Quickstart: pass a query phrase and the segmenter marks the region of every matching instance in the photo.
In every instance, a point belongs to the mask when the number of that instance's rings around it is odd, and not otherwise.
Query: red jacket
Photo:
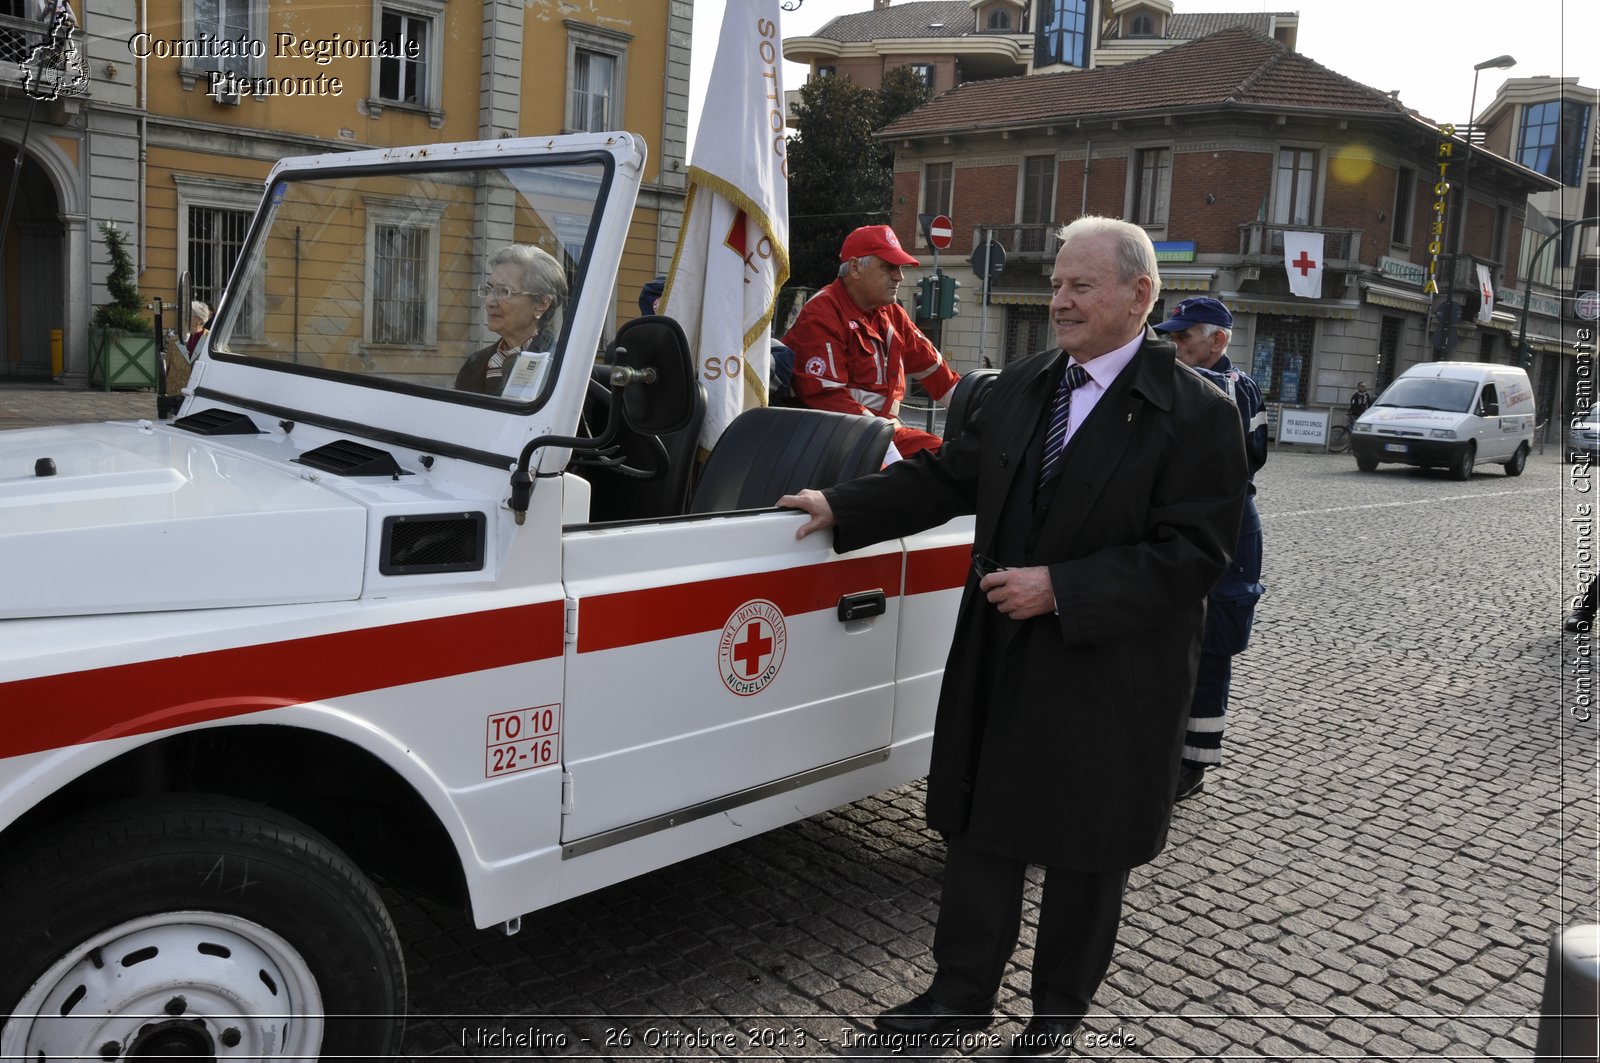
[[[918,381],[934,400],[944,399],[960,378],[897,302],[874,310],[863,310],[852,301],[840,280],[835,280],[809,300],[782,342],[795,352],[793,386],[797,400],[806,407],[855,414],[873,414],[895,422],[895,447],[904,457],[923,449],[937,451],[942,441],[935,435],[899,424],[899,412],[909,379]]]

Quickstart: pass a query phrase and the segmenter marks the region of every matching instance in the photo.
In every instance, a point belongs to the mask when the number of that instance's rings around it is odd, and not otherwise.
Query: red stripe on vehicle
[[[908,559],[906,581],[906,594],[918,594],[963,587],[972,561],[972,548],[970,544],[961,544],[953,546],[912,551]]]
[[[769,599],[788,617],[823,609],[834,610],[843,595],[881,589],[890,598],[900,595],[901,554],[892,553],[797,568],[603,595],[584,599],[580,607],[578,653],[594,652],[721,629],[739,606],[753,599]]]
[[[562,656],[564,643],[564,603],[554,601],[483,612],[479,612],[39,677],[0,684],[0,704],[8,707],[6,728],[0,729],[0,758],[222,719],[266,709],[311,702]]]

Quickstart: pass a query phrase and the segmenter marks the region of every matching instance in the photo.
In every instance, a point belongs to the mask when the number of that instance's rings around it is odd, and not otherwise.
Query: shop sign
[[[1428,270],[1421,265],[1388,256],[1380,256],[1378,263],[1379,274],[1389,278],[1420,286],[1425,282],[1428,276]]]

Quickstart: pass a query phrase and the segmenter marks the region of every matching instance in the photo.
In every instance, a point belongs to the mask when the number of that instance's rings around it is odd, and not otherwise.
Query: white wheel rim
[[[301,954],[279,935],[255,922],[217,912],[184,911],[161,913],[125,922],[81,942],[46,971],[22,997],[0,1040],[0,1058],[41,1058],[136,1059],[143,1055],[212,1057],[218,1059],[317,1057],[323,1038],[322,1000],[312,973]]]

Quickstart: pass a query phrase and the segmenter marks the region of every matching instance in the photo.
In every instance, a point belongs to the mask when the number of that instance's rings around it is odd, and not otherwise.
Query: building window
[[[1273,224],[1306,226],[1313,224],[1314,194],[1316,166],[1316,152],[1311,150],[1286,148],[1280,150],[1274,183],[1272,218]]]
[[[1306,401],[1310,376],[1310,364],[1314,341],[1314,327],[1312,318],[1261,314],[1257,318],[1255,338],[1249,375],[1258,383],[1266,400],[1296,406]]]
[[[836,75],[836,67],[831,65],[818,65],[816,69],[815,76],[820,77],[832,77]]]
[[[1553,100],[1524,106],[1518,136],[1517,161],[1530,169],[1557,180],[1570,187],[1578,187],[1581,183],[1584,149],[1590,126],[1592,112],[1590,106],[1576,100]]]
[[[1044,15],[1041,20],[1035,50],[1035,65],[1066,64],[1082,68],[1087,66],[1089,38],[1089,0],[1045,0]]]
[[[618,128],[623,122],[622,103],[624,99],[627,47],[632,35],[566,20],[565,24],[568,32],[568,130],[596,132]]]
[[[260,194],[257,185],[175,175],[173,179],[178,188],[178,270],[189,272],[194,299],[204,302],[216,312],[237,262],[243,252],[249,225]],[[232,332],[237,339],[260,338],[262,296],[260,274],[244,279],[244,291],[233,293],[244,300]],[[187,322],[187,308],[183,309],[183,321]]]
[[[1017,237],[1017,251],[1027,253],[1042,253],[1046,246],[1050,225],[1054,219],[1055,176],[1057,167],[1055,155],[1025,157],[1023,165],[1022,197],[1019,221],[1024,224]]]
[[[1133,17],[1130,24],[1129,37],[1153,37],[1155,33],[1155,25],[1153,17],[1147,14],[1140,14]]]
[[[1392,213],[1391,243],[1408,248],[1411,240],[1411,217],[1412,207],[1415,197],[1415,172],[1408,168],[1399,168],[1396,174],[1396,190]]]
[[[189,41],[208,39],[262,41],[268,39],[265,0],[184,0],[185,34]],[[178,71],[186,89],[192,89],[198,80],[203,90],[210,90],[208,73],[214,71],[232,74],[244,78],[264,75],[264,60],[245,55],[213,56],[203,54],[181,58]]]
[[[928,163],[924,168],[923,187],[923,212],[936,215],[950,215],[953,192],[953,162]]]
[[[1495,333],[1487,330],[1481,330],[1479,336],[1479,343],[1478,362],[1494,362]],[[1490,392],[1493,385],[1485,385],[1485,398],[1491,398]]]
[[[436,344],[437,294],[438,289],[436,255],[439,213],[444,207],[426,211],[411,202],[368,196],[364,201],[367,219],[366,261],[367,267],[365,342],[376,345],[400,345],[430,347]]]
[[[908,65],[910,70],[923,82],[930,91],[935,88],[935,66],[930,63],[914,63]]]
[[[990,11],[987,17],[986,28],[991,31],[1008,32],[1012,29],[1012,19],[1010,11],[1004,8],[997,8]]]
[[[1164,227],[1167,221],[1170,192],[1171,154],[1169,148],[1140,149],[1136,153],[1134,197],[1132,216],[1138,225],[1150,227]]]
[[[1535,262],[1534,257],[1548,237],[1529,225],[1523,229],[1523,237],[1518,260],[1520,274],[1525,284],[1554,285],[1554,273],[1557,247],[1546,246]]]

